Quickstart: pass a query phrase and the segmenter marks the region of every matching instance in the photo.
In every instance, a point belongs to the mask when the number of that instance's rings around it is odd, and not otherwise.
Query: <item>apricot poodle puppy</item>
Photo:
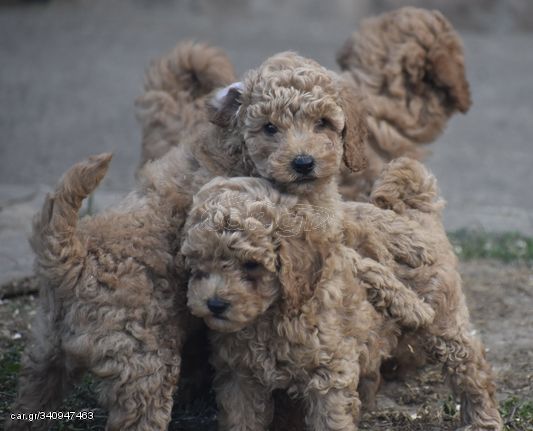
[[[257,180],[215,180],[204,187],[197,196],[189,218],[183,251],[193,269],[193,276],[189,282],[189,308],[215,331],[234,333],[212,335],[223,429],[264,429],[272,420],[271,390],[282,388],[305,400],[307,426],[313,429],[336,429],[333,424],[342,423],[339,429],[350,429],[348,418],[339,419],[338,410],[330,406],[321,412],[321,420],[309,412],[319,406],[315,393],[310,399],[301,379],[313,379],[316,372],[322,380],[321,395],[328,391],[329,366],[334,364],[348,376],[329,351],[331,339],[343,346],[346,327],[335,319],[345,315],[345,306],[357,308],[357,312],[350,317],[355,332],[367,316],[376,326],[369,325],[370,338],[352,338],[350,342],[370,349],[371,366],[351,363],[352,372],[361,372],[359,391],[362,398],[371,401],[378,384],[380,359],[390,354],[398,339],[408,336],[418,352],[441,364],[455,395],[461,399],[461,423],[477,430],[500,430],[502,423],[497,408],[493,378],[481,342],[472,335],[456,260],[440,220],[441,202],[437,193],[435,179],[417,162],[403,157],[391,163],[378,180],[372,196],[378,206],[360,203],[342,203],[342,219],[342,250],[335,248],[329,233],[335,229],[334,215],[299,205],[293,196],[281,195]],[[390,313],[385,307],[379,314],[364,315],[347,292],[363,287],[371,304],[381,303],[373,293],[385,290],[381,282],[377,288],[369,274],[384,276],[390,271],[436,311],[436,319],[408,327],[400,320],[401,312]],[[351,283],[337,281],[336,290],[326,289],[328,278],[342,273],[347,255],[354,272]],[[261,422],[249,425],[248,409],[254,409]],[[345,361],[362,352],[344,350]],[[333,395],[340,388],[333,374]],[[335,407],[342,405],[343,398],[336,394]],[[367,255],[366,259],[357,258],[351,251]],[[235,395],[236,387],[249,405]],[[397,230],[416,234],[398,236]],[[338,272],[327,271],[331,264]],[[357,375],[352,374],[352,384],[357,381]],[[380,271],[374,262],[383,263]],[[376,348],[374,337],[381,341]],[[370,260],[373,266],[364,265]]]
[[[273,390],[283,389],[293,396],[302,398],[306,406],[305,422],[311,430],[355,429],[360,405],[358,387],[364,392],[377,383],[381,359],[389,354],[403,325],[413,328],[429,325],[433,317],[432,310],[411,291],[399,282],[388,269],[370,259],[363,259],[355,251],[342,245],[341,212],[319,211],[314,207],[302,204],[297,196],[279,193],[265,179],[236,178],[228,180],[215,179],[202,188],[196,197],[186,227],[186,234],[182,251],[192,269],[188,294],[188,305],[196,316],[203,318],[210,328],[223,333],[213,333],[213,364],[216,370],[215,386],[219,408],[219,426],[221,430],[268,430],[273,418]],[[384,300],[385,307],[380,313],[367,301],[367,291],[374,292],[374,301]]]
[[[471,104],[469,86],[465,75],[464,56],[461,39],[449,22],[440,12],[411,7],[405,7],[363,20],[358,31],[349,38],[337,55],[337,60],[344,77],[350,78],[353,84],[366,94],[370,111],[368,118],[369,136],[365,152],[370,164],[366,170],[357,174],[343,172],[340,185],[341,193],[351,200],[366,200],[374,181],[388,161],[401,156],[422,159],[428,153],[424,145],[433,142],[443,130],[454,112],[467,112]]]
[[[111,155],[104,153],[77,164],[66,173],[55,192],[47,197],[41,212],[35,217],[31,244],[36,254],[36,272],[40,280],[39,309],[33,328],[33,335],[22,360],[18,397],[12,411],[20,412],[55,411],[67,391],[88,371],[97,379],[99,401],[108,411],[107,430],[143,429],[162,430],[167,428],[172,406],[172,396],[177,386],[181,359],[180,352],[187,333],[200,323],[188,313],[185,300],[186,272],[175,259],[180,239],[178,235],[186,214],[180,212],[186,207],[187,195],[166,178],[168,171],[145,172],[143,188],[129,195],[118,205],[98,215],[78,220],[78,212],[82,202],[96,187],[107,171]],[[7,424],[10,429],[30,429],[30,422],[14,421]],[[48,424],[43,421],[33,421],[31,427],[46,429]]]

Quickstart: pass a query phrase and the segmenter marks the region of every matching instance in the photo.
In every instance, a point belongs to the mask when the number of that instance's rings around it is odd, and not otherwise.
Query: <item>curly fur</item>
[[[222,100],[214,104],[210,114],[219,126],[217,140],[205,139],[194,145],[199,150],[224,151],[219,164],[232,167],[232,173],[239,172],[268,179],[281,193],[298,198],[298,205],[326,209],[327,236],[312,237],[310,233],[300,241],[289,237],[278,252],[282,270],[278,273],[281,286],[292,286],[293,290],[283,290],[282,297],[286,316],[297,315],[303,304],[312,299],[321,274],[316,272],[327,260],[324,250],[336,250],[342,242],[339,214],[341,202],[337,191],[336,180],[342,161],[351,169],[360,169],[366,164],[363,143],[366,105],[354,86],[348,92],[346,79],[323,68],[315,62],[289,52],[276,55],[248,74],[239,88],[228,91]],[[447,344],[459,346],[473,362],[449,363],[445,354],[435,358],[454,370],[449,372],[455,390],[464,400],[463,421],[479,429],[498,429],[501,423],[494,399],[494,388],[489,368],[468,332],[468,319],[454,257],[434,206],[426,226],[415,217],[411,221],[420,225],[415,228],[425,236],[422,249],[430,249],[436,263],[430,265],[412,260],[400,243],[392,253],[387,253],[382,244],[398,244],[388,237],[381,243],[379,234],[369,235],[371,241],[365,241],[359,236],[353,246],[346,238],[349,251],[357,246],[368,249],[376,260],[388,256],[384,264],[390,265],[398,278],[410,286],[425,277],[424,282],[412,288],[443,318],[429,328],[445,328],[421,345],[433,346],[429,353],[433,356]],[[293,169],[292,162],[300,154],[312,156],[316,163],[311,173],[302,176]],[[401,195],[405,205],[429,205],[427,196],[432,196],[431,188],[425,191],[415,187],[416,180],[411,187],[418,196]],[[304,218],[312,223],[325,223],[323,211],[319,216],[307,213]],[[446,327],[442,321],[455,312],[458,318]],[[373,227],[370,231],[388,231],[388,222],[379,228]],[[264,127],[268,124],[276,125],[275,133],[268,132]],[[383,190],[383,181],[372,196],[378,202],[379,190]],[[405,185],[396,184],[395,189],[412,190]],[[455,339],[448,330],[461,329]],[[363,213],[362,220],[372,220],[373,215]],[[455,297],[457,304],[446,302]],[[435,236],[441,238],[441,242],[434,242]],[[316,251],[309,253],[311,243]],[[358,230],[364,237],[366,230]],[[308,419],[308,423],[315,423],[315,419]],[[395,256],[403,256],[398,262]]]
[[[420,328],[412,334],[408,334],[400,342],[397,352],[413,351],[415,356],[427,355],[429,359],[441,364],[454,393],[461,401],[461,421],[477,430],[502,430],[502,424],[495,397],[495,385],[491,369],[485,358],[485,350],[482,344],[472,333],[455,254],[445,232],[441,218],[441,210],[445,204],[439,196],[435,178],[419,163],[409,158],[399,158],[388,164],[374,186],[371,196],[372,203],[381,208],[393,210],[399,217],[416,223],[418,232],[424,239],[425,246],[434,258],[433,265],[427,266],[393,265],[395,275],[431,305],[436,314],[433,322],[426,328]],[[374,217],[377,211],[360,205],[356,212],[359,224]],[[405,348],[406,343],[410,343],[410,349]]]
[[[263,63],[258,69],[248,72],[242,83],[242,90],[229,92],[225,98],[212,109],[217,124],[223,131],[224,148],[240,149],[242,169],[248,175],[259,176],[274,182],[280,189],[300,195],[315,193],[314,199],[318,201],[322,192],[326,197],[335,186],[333,178],[338,173],[341,159],[349,170],[358,171],[365,168],[364,143],[366,128],[365,118],[366,106],[359,92],[337,74],[324,68],[315,61],[299,56],[291,51],[275,55]],[[312,156],[316,162],[312,172],[305,174],[297,173],[291,164],[298,155]],[[263,128],[268,124],[275,126],[276,130],[271,136]]]
[[[47,197],[40,213],[35,217],[31,244],[36,255],[35,269],[40,281],[40,290],[38,314],[33,325],[33,336],[23,357],[18,397],[13,409],[21,412],[54,411],[68,390],[88,370],[98,381],[98,399],[108,411],[107,430],[141,429],[162,430],[167,428],[181,363],[181,348],[187,335],[194,332],[200,323],[189,314],[186,305],[186,272],[176,255],[179,248],[180,233],[191,198],[189,189],[195,187],[194,182],[178,184],[172,180],[175,170],[186,164],[181,158],[168,156],[153,166],[148,166],[143,175],[143,185],[114,207],[100,214],[78,220],[78,211],[84,198],[92,192],[106,173],[111,155],[102,154],[75,165],[65,175],[54,193]],[[11,429],[30,427],[28,423],[20,421],[6,424]],[[46,428],[47,424],[36,420],[30,425],[34,428]]]
[[[292,108],[307,104],[315,109],[316,116],[304,116],[301,123],[287,120],[286,125],[305,126],[307,135],[316,135],[314,150],[325,157],[316,182],[326,192],[346,149],[351,154],[346,163],[360,163],[356,155],[361,143],[349,130],[351,114],[358,109],[357,103],[344,113],[336,77],[315,63],[287,52],[269,60],[257,71],[252,71],[242,94],[248,100],[238,106],[239,116],[229,110],[233,127],[221,128],[213,124],[207,130],[189,134],[162,158],[146,165],[139,173],[142,185],[114,208],[76,224],[76,215],[82,200],[92,191],[107,169],[108,156],[100,156],[77,165],[66,175],[55,194],[46,201],[42,213],[43,221],[35,225],[32,243],[37,256],[36,269],[42,280],[41,310],[36,325],[35,343],[30,346],[24,360],[16,411],[49,410],[61,400],[64,391],[83,371],[89,371],[102,381],[99,391],[100,402],[109,410],[108,429],[166,429],[181,361],[181,346],[195,328],[183,302],[187,275],[178,252],[182,227],[194,193],[215,175],[256,174],[266,166],[276,175],[270,179],[284,181],[297,189],[312,190],[311,186],[298,183],[282,159],[298,149],[284,146],[271,163],[263,164],[260,157],[248,157],[248,148],[258,148],[259,138],[248,126],[258,107],[277,104],[273,95],[268,96],[267,103],[258,89],[262,80],[276,80],[267,71],[273,63],[283,65],[288,82],[279,86],[280,91],[292,94],[298,98]],[[314,133],[314,124],[319,115],[331,111],[334,124]],[[299,79],[294,71],[312,70],[312,79]],[[292,89],[291,75],[300,80],[301,89]],[[315,87],[315,97],[304,96],[304,90]],[[289,142],[301,150],[304,140],[293,140]],[[154,78],[149,81],[151,86],[163,85]],[[187,57],[191,52],[181,50],[181,55]],[[220,109],[236,106],[224,103]],[[314,86],[315,79],[325,87]]]
[[[367,144],[367,156],[370,166],[360,174],[343,173],[339,190],[345,197],[354,200],[367,198],[373,183],[386,162],[403,155],[419,159],[424,157],[427,151],[421,145],[434,141],[444,128],[450,117],[456,112],[467,112],[471,104],[469,87],[465,74],[463,49],[460,38],[446,18],[439,12],[410,7],[406,7],[362,21],[359,31],[353,34],[339,52],[337,58],[344,75],[351,78],[353,84],[364,91],[368,98],[371,111],[368,117],[369,137]]]
[[[178,146],[189,133],[205,126],[207,122],[205,107],[206,98],[215,89],[227,85],[235,80],[234,68],[223,51],[205,44],[188,41],[177,44],[172,52],[153,62],[145,76],[144,94],[136,100],[137,117],[142,127],[143,136],[142,140],[141,167],[148,161],[160,158],[172,148]]]
[[[330,218],[315,231],[301,230],[301,224],[292,225],[288,235],[286,225],[279,220],[317,217],[315,212],[299,205],[293,196],[282,195],[253,179],[216,180],[206,186],[196,199],[188,223],[189,229],[182,249],[197,273],[189,282],[189,307],[214,330],[235,333],[214,335],[214,364],[217,369],[217,385],[224,429],[266,429],[272,418],[272,390],[282,388],[303,399],[307,425],[314,429],[345,429],[352,429],[350,419],[339,419],[337,409],[316,402],[301,379],[313,379],[313,370],[319,372],[326,389],[332,362],[321,363],[319,358],[333,358],[325,352],[331,339],[341,347],[345,328],[334,317],[344,316],[346,306],[358,311],[346,318],[356,326],[367,318],[373,323],[365,329],[376,333],[380,343],[378,350],[372,350],[372,339],[364,341],[364,333],[351,342],[370,349],[374,368],[361,367],[360,393],[370,404],[379,382],[379,358],[387,355],[401,332],[399,352],[408,339],[416,355],[426,355],[432,360],[442,364],[455,395],[461,399],[461,421],[477,430],[499,430],[502,426],[495,398],[495,389],[490,365],[485,361],[483,344],[472,335],[456,260],[440,220],[442,201],[438,196],[435,179],[418,162],[401,158],[390,163],[376,184],[372,197],[375,204],[343,203],[341,207],[343,236],[339,238],[337,220]],[[406,329],[393,308],[403,293],[384,288],[395,276],[431,306],[436,315],[435,320],[418,320],[414,332]],[[348,266],[355,270],[359,284],[345,280],[335,282],[336,290],[326,289],[330,264],[340,272],[347,255],[352,257]],[[350,289],[366,290],[367,298],[380,313],[362,314],[359,302],[350,302]],[[205,303],[212,296],[226,300],[232,305],[223,316],[213,316]],[[336,407],[344,400],[336,391],[338,383],[333,374],[332,381]],[[413,313],[413,301],[399,305],[404,316]],[[263,265],[248,271],[244,262],[251,259]],[[343,350],[344,361],[361,353],[364,349],[356,352]],[[395,292],[396,298],[385,298],[374,293]],[[355,259],[349,250],[358,252],[367,259]],[[312,413],[315,408],[323,408],[320,419]],[[283,235],[276,235],[276,226],[283,226]],[[282,416],[292,409],[280,405]],[[308,356],[314,358],[313,368],[309,369]],[[328,324],[332,324],[336,331],[327,331]],[[278,265],[273,269],[276,249]],[[288,415],[293,421],[297,410]],[[346,245],[338,249],[339,239]],[[304,369],[303,376],[296,371]]]
[[[281,316],[296,320],[296,328],[289,325],[281,333],[289,338],[290,344],[305,338],[305,324],[298,330],[298,318],[306,304],[321,307],[317,294],[317,285],[333,296],[331,307],[339,296],[332,290],[336,284],[347,285],[347,278],[355,265],[343,261],[354,255],[353,250],[339,251],[342,246],[342,224],[339,218],[341,201],[336,189],[336,178],[342,161],[353,170],[364,167],[364,149],[365,105],[354,87],[347,86],[343,79],[312,61],[288,52],[272,57],[256,70],[249,72],[239,89],[230,88],[222,100],[213,105],[211,112],[217,125],[223,128],[222,146],[240,148],[244,168],[248,173],[267,179],[297,204],[288,220],[303,220],[310,226],[323,222],[326,234],[305,230],[305,235],[287,236],[279,246],[277,257],[280,267],[277,275],[281,288]],[[193,261],[200,259],[208,266],[193,273],[191,284],[199,280],[206,290],[190,288],[189,303],[197,315],[205,314],[207,325],[224,330],[234,330],[254,316],[262,316],[274,296],[272,288],[262,292],[258,298],[251,297],[235,259],[254,258],[270,271],[263,276],[272,281],[272,247],[256,246],[242,252],[232,261],[226,255],[228,248],[236,248],[242,240],[236,233],[221,238],[220,245],[202,241],[204,236],[213,235],[213,228],[207,228],[201,223],[198,229],[188,229],[189,239],[181,250]],[[343,352],[350,363],[349,369],[341,368],[349,376],[350,388],[343,387],[339,405],[330,405],[317,394],[305,398],[317,402],[315,406],[308,404],[307,422],[322,429],[328,429],[322,418],[323,413],[337,418],[342,425],[353,426],[358,409],[357,395],[358,369],[350,366],[359,363],[359,344],[366,345],[369,330],[352,333],[353,326],[347,326],[345,332],[352,342]],[[223,406],[222,424],[230,428],[242,421],[244,430],[250,421],[260,426],[270,423],[271,409],[265,401],[257,401],[260,411],[239,408],[240,398],[235,406]],[[215,296],[218,288],[226,301],[242,297],[249,301],[243,309],[237,302],[231,301],[231,319],[209,318],[209,306],[206,302],[205,291]],[[352,306],[346,312],[360,309],[362,317],[376,310],[366,305],[366,288],[359,287]],[[312,157],[316,163],[311,171],[304,174],[298,172],[292,165],[295,158],[303,154]],[[377,292],[382,292],[394,277],[385,278],[386,270],[381,268],[372,274]],[[215,221],[239,225],[238,221],[215,211]],[[396,295],[378,296],[375,302],[401,299],[396,288]],[[253,400],[265,396],[249,388],[244,397]],[[301,357],[302,363],[310,360],[307,349],[301,352],[295,347],[294,354]],[[285,344],[278,350],[292,356],[292,350]],[[410,313],[406,302],[395,311]],[[379,362],[382,354],[362,355]],[[221,402],[229,402],[227,393],[220,396]],[[411,301],[418,300],[405,286]],[[373,379],[377,379],[376,367],[372,367]],[[213,275],[202,282],[209,270]],[[248,379],[240,379],[243,385],[248,385]],[[322,271],[333,273],[323,278]],[[323,348],[330,352],[333,343]],[[324,326],[328,334],[335,330]],[[362,318],[362,326],[370,324]],[[219,264],[223,270],[213,270]],[[367,268],[362,273],[373,273]],[[418,316],[417,324],[424,320]],[[308,318],[314,320],[312,311]]]
[[[249,178],[218,179],[205,185],[195,198],[187,223],[182,251],[192,269],[188,293],[188,305],[196,316],[204,318],[209,327],[224,334],[213,334],[213,363],[216,369],[216,386],[221,429],[267,429],[272,420],[273,390],[282,389],[303,400],[306,407],[306,422],[311,429],[355,429],[359,408],[358,384],[363,397],[371,397],[379,384],[379,364],[395,344],[400,327],[406,325],[412,328],[429,324],[434,316],[432,310],[394,277],[392,273],[374,260],[361,258],[355,251],[342,245],[342,211],[337,211],[338,197],[325,203],[328,215],[327,219],[312,206],[302,204],[297,196],[278,193],[267,181]],[[222,315],[209,309],[209,301],[215,299],[230,305]],[[372,292],[373,300],[383,309],[380,315],[367,300],[367,291]]]
[[[216,175],[243,175],[256,174],[266,167],[275,175],[269,177],[301,190],[329,189],[345,150],[350,152],[347,163],[360,163],[357,155],[362,142],[350,132],[352,115],[360,105],[355,104],[344,112],[336,77],[317,64],[291,53],[284,53],[267,60],[257,71],[252,71],[242,93],[245,103],[219,105],[219,110],[227,109],[232,125],[225,128],[214,125],[186,136],[163,157],[145,166],[139,173],[142,185],[114,208],[76,224],[76,214],[81,202],[95,186],[107,168],[106,155],[77,165],[69,172],[53,197],[44,203],[42,224],[35,225],[32,243],[37,255],[36,268],[42,280],[42,302],[35,340],[62,340],[55,343],[40,342],[29,348],[21,376],[18,411],[45,410],[58,403],[62,396],[60,388],[66,388],[78,373],[87,370],[103,381],[98,396],[109,412],[108,429],[165,429],[169,419],[171,399],[178,377],[183,342],[192,332],[189,314],[181,300],[185,295],[187,274],[178,253],[182,227],[194,193]],[[279,91],[295,96],[293,110],[304,104],[313,107],[315,115],[301,117],[302,122],[285,120],[291,136],[283,134],[283,142],[270,141],[282,148],[264,165],[259,155],[248,156],[261,140],[250,128],[252,120],[260,121],[259,107],[276,106],[276,96],[266,94],[275,77],[267,71],[276,64],[283,69],[288,82],[279,84]],[[304,139],[294,139],[297,126],[304,126],[307,136],[315,135],[314,151],[324,157],[315,187],[295,182],[300,178],[290,172],[290,159],[283,159],[303,149]],[[320,114],[331,112],[334,124],[314,133],[314,125]],[[179,50],[180,56],[191,59],[197,51],[195,44]],[[164,82],[152,77],[147,82],[150,87],[164,87]],[[297,72],[312,71],[311,78],[299,78]],[[153,373],[149,384],[139,376],[143,373]],[[65,234],[71,234],[71,244],[60,240]],[[306,96],[304,92],[314,87],[314,97]],[[46,218],[48,213],[60,215],[48,222]],[[162,62],[156,68],[165,70],[169,64]],[[50,213],[50,202],[58,203]],[[185,60],[176,60],[174,64],[186,64]],[[263,80],[265,92],[258,91]],[[79,307],[84,311],[66,313]],[[293,89],[292,82],[299,82],[299,87]],[[154,356],[158,349],[162,351],[160,357]],[[52,394],[49,399],[38,394]],[[287,115],[293,113],[287,105]],[[87,175],[89,170],[99,175]]]
[[[323,202],[338,201],[334,178],[343,159],[350,169],[362,169],[365,159],[362,151],[364,106],[356,90],[346,92],[346,80],[314,63],[290,52],[269,59],[246,77],[242,91],[229,91],[221,104],[214,104],[208,115],[215,124],[203,128],[201,118],[197,130],[185,130],[178,145],[160,159],[146,166],[140,173],[144,185],[113,209],[74,225],[72,215],[79,207],[79,203],[96,184],[78,164],[58,189],[57,222],[36,224],[33,240],[43,291],[34,344],[29,349],[24,362],[17,411],[46,410],[59,401],[63,391],[83,370],[89,370],[101,380],[99,398],[109,410],[108,429],[164,429],[169,419],[171,396],[178,378],[182,343],[195,325],[183,305],[187,275],[178,252],[182,226],[194,193],[215,175],[254,175],[266,177],[282,191],[298,196],[299,202],[319,208]],[[158,117],[157,93],[154,108],[141,118],[153,131],[154,142],[167,130],[166,121],[182,121],[183,105],[172,115]],[[310,152],[319,163],[309,179],[291,171],[290,162],[303,151]],[[287,252],[285,268],[307,269],[322,263],[305,257],[306,248],[301,247],[298,259]],[[312,294],[318,276],[309,270],[295,280],[305,298]],[[275,121],[281,132],[273,139],[260,133],[265,121]],[[298,291],[286,294],[293,311],[302,302]],[[70,243],[60,239],[71,231]],[[74,178],[87,185],[79,189]],[[97,172],[106,164],[97,162]],[[155,79],[151,85],[165,86]],[[48,341],[65,339],[60,344]],[[47,214],[49,203],[42,209]],[[42,398],[36,394],[52,394]],[[285,277],[295,277],[289,271]]]

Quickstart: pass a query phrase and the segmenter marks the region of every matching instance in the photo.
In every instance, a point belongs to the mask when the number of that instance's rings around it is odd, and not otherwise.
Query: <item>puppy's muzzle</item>
[[[213,315],[218,317],[220,316],[229,308],[230,304],[229,302],[222,300],[218,298],[211,298],[207,300],[207,306]]]
[[[299,174],[306,175],[310,174],[313,170],[315,166],[315,161],[313,157],[309,155],[299,155],[294,158],[291,163],[292,169]]]

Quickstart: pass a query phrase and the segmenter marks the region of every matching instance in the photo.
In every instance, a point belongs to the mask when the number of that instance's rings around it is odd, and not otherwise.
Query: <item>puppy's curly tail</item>
[[[440,212],[444,205],[444,201],[439,195],[436,179],[419,161],[405,157],[400,157],[388,163],[376,181],[372,190],[370,198],[373,203],[377,206],[384,209],[390,209],[400,214],[404,214],[407,210],[412,209],[427,213],[435,213]]]
[[[160,158],[172,148],[180,145],[184,138],[189,136],[192,131],[200,128],[209,122],[203,104],[203,98],[214,89],[226,86],[237,79],[231,63],[223,51],[203,43],[187,42],[179,43],[172,52],[153,62],[146,72],[144,88],[144,93],[135,100],[136,116],[142,128],[142,151],[140,168],[148,161]]]
[[[145,91],[164,91],[177,100],[178,95],[187,96],[192,101],[211,92],[216,88],[225,86],[235,80],[235,73],[233,67],[226,54],[220,49],[201,43],[186,41],[177,44],[173,51],[152,63],[146,73],[145,80]]]
[[[47,279],[61,282],[68,273],[78,273],[72,269],[80,266],[80,262],[85,254],[85,247],[76,234],[76,229],[79,217],[78,213],[84,199],[92,193],[105,175],[112,157],[111,153],[102,153],[102,154],[90,157],[86,160],[75,165],[65,173],[55,191],[46,197],[41,211],[34,216],[33,223],[33,230],[30,243],[36,255],[36,273],[45,273]]]
[[[376,17],[368,18],[361,23],[360,30],[352,35],[337,54],[337,61],[343,71],[349,71],[357,81],[361,81],[381,94],[386,94],[390,97],[408,100],[418,96],[423,101],[435,95],[450,116],[454,111],[467,112],[471,104],[469,85],[465,75],[464,56],[461,39],[451,24],[440,12],[412,7],[403,7]]]

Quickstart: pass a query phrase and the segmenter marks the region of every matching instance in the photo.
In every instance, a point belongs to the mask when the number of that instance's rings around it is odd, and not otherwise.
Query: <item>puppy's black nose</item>
[[[297,155],[293,160],[291,164],[293,169],[298,173],[303,174],[308,174],[314,169],[315,161],[313,157],[309,155]]]
[[[207,300],[207,306],[210,311],[215,315],[219,315],[223,313],[227,310],[230,305],[230,303],[217,298],[211,298]]]

